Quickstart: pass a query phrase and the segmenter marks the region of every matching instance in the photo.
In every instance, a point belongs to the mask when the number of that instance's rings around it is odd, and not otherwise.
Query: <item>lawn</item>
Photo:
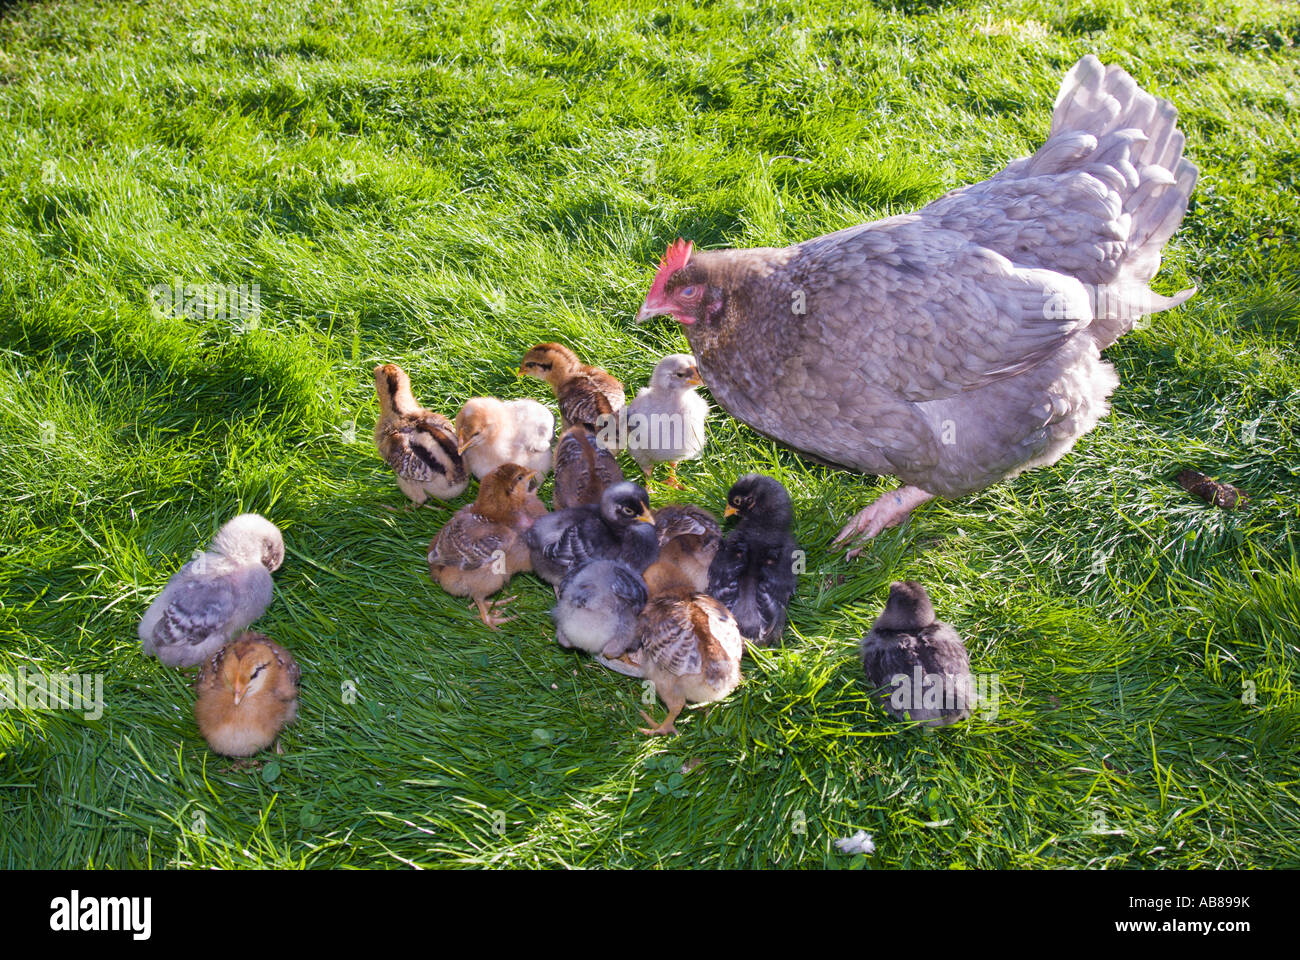
[[[656,866],[1197,868],[1300,865],[1300,250],[1300,5],[1266,2],[921,3],[715,2],[698,5],[555,2],[51,2],[8,5],[0,20],[0,672],[102,674],[104,712],[0,710],[0,867]],[[1121,379],[1110,416],[1060,463],[959,501],[930,503],[851,562],[827,548],[846,516],[894,484],[805,462],[714,409],[705,458],[682,467],[688,498],[718,511],[736,475],[767,471],[790,488],[807,557],[784,649],[756,653],[741,689],[708,713],[687,712],[678,739],[649,741],[635,733],[643,689],[552,642],[549,588],[529,575],[511,585],[520,619],[494,634],[428,580],[424,549],[458,502],[394,515],[404,501],[372,446],[374,364],[402,363],[420,400],[449,414],[476,393],[551,399],[542,383],[514,378],[514,363],[533,342],[559,339],[638,389],[662,354],[687,349],[676,323],[632,321],[666,243],[681,235],[702,246],[784,244],[911,208],[989,174],[1040,144],[1062,74],[1085,52],[1125,66],[1144,87],[1175,102],[1201,179],[1156,285],[1163,292],[1199,285],[1189,304],[1153,319],[1107,352]],[[140,655],[135,625],[166,579],[232,514],[259,511],[282,527],[289,551],[261,629],[294,652],[303,669],[301,721],[261,766],[241,771],[208,751],[194,725],[189,677]],[[920,579],[967,640],[975,671],[998,678],[998,710],[933,734],[893,721],[867,700],[855,647],[898,578]],[[258,287],[257,319],[155,311],[157,286],[179,283]],[[1234,483],[1251,496],[1246,510],[1223,511],[1190,496],[1172,479],[1187,466]],[[874,856],[841,854],[833,842],[863,829],[875,837]]]

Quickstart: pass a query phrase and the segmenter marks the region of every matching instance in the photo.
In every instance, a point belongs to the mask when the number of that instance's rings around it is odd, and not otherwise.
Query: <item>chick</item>
[[[740,663],[745,645],[737,622],[725,606],[713,597],[697,592],[681,571],[670,563],[660,560],[647,569],[645,577],[650,597],[639,618],[636,638],[643,675],[654,684],[657,693],[669,712],[659,725],[646,711],[639,711],[651,727],[638,729],[650,736],[678,733],[674,721],[687,703],[708,703],[727,697],[741,681]]]
[[[236,516],[221,527],[207,551],[198,554],[174,574],[142,619],[138,629],[144,655],[155,655],[163,664],[176,667],[196,666],[216,653],[231,637],[243,630],[265,612],[273,597],[272,572],[279,568],[284,558],[283,538],[277,527],[260,515],[251,513]]]
[[[374,367],[375,387],[381,413],[374,430],[374,440],[379,453],[396,474],[398,486],[416,507],[425,503],[429,496],[449,501],[464,492],[468,483],[468,475],[459,453],[454,424],[444,416],[419,406],[411,392],[409,376],[394,363]]]
[[[745,639],[762,646],[769,646],[780,641],[786,622],[786,610],[796,587],[794,554],[798,546],[791,533],[793,516],[790,497],[782,485],[771,477],[751,473],[738,479],[729,491],[724,517],[740,515],[739,524],[724,539],[709,567],[708,592],[726,605],[735,617]]]
[[[623,481],[623,475],[613,455],[599,445],[594,434],[584,425],[576,425],[563,432],[556,446],[554,456],[554,483],[553,506],[557,510],[588,504],[598,503],[602,492],[607,487]]]
[[[637,618],[648,599],[647,589],[641,574],[629,564],[616,560],[596,560],[569,572],[560,583],[555,607],[550,612],[556,626],[556,640],[563,647],[580,649],[604,659],[615,660],[635,648]]]
[[[475,502],[458,510],[431,542],[427,556],[431,576],[444,590],[456,596],[469,596],[477,607],[482,622],[492,630],[514,618],[496,616],[486,598],[502,589],[512,575],[531,568],[525,533],[537,518],[546,515],[546,508],[536,494],[539,481],[536,471],[511,463],[499,467],[482,480]],[[512,598],[504,598],[495,605],[509,602]]]
[[[526,534],[533,570],[543,579],[557,587],[568,572],[597,559],[618,559],[626,563],[639,573],[654,560],[659,545],[646,491],[637,484],[624,481],[608,488],[603,492],[599,504],[589,504],[555,512],[538,521]]]
[[[705,442],[705,424],[708,414],[708,403],[694,391],[703,384],[693,356],[674,353],[662,359],[654,370],[649,387],[642,389],[627,407],[627,450],[650,480],[656,463],[667,462],[669,466],[668,485],[681,489],[676,473],[677,462],[696,458],[702,453]]]
[[[622,383],[602,369],[583,364],[572,350],[557,343],[542,343],[531,348],[520,361],[518,373],[543,379],[551,386],[557,399],[564,427],[581,424],[598,433],[608,422],[607,417],[620,411],[627,401]]]
[[[277,742],[280,732],[297,718],[300,669],[290,652],[263,635],[249,632],[243,634],[223,647],[206,661],[196,677],[195,686],[197,696],[194,711],[199,730],[211,748],[218,753],[234,757],[249,757]]]
[[[457,414],[455,424],[459,453],[463,458],[466,468],[480,480],[505,463],[515,463],[535,471],[541,480],[552,467],[551,442],[554,429],[554,416],[537,401],[525,398],[506,402],[492,397],[477,397],[468,401]]]
[[[655,524],[660,546],[659,558],[675,565],[700,593],[708,592],[708,574],[710,565],[722,542],[721,528],[716,518],[706,510],[690,504],[670,504],[655,510]]]
[[[959,635],[949,624],[938,621],[926,588],[914,581],[892,582],[885,608],[861,643],[860,650],[868,683],[887,711],[897,718],[924,722],[926,726],[942,726],[966,718],[975,703],[968,653]]]

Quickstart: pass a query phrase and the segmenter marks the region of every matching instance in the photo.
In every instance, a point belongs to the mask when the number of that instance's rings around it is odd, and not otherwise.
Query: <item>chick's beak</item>
[[[247,690],[245,686],[241,685],[236,685],[234,688],[233,704],[237,707],[246,694]]]
[[[652,513],[648,507],[637,517],[638,521],[654,525],[654,518]]]
[[[698,368],[693,368],[688,372],[689,377],[686,382],[688,386],[694,387],[703,386],[704,383],[699,373]]]
[[[466,439],[462,439],[458,445],[458,454],[462,455],[466,450],[471,448],[482,442],[482,433],[477,433]]]
[[[740,511],[730,504],[727,504],[724,510],[724,519],[737,515]]]

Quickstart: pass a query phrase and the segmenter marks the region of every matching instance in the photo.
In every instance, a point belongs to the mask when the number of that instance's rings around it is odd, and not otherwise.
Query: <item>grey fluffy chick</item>
[[[567,574],[560,583],[557,602],[550,612],[556,626],[556,640],[563,647],[581,649],[591,654],[616,659],[636,648],[636,619],[648,600],[647,587],[640,573],[626,563],[614,560],[597,560]]]
[[[168,666],[187,667],[198,665],[216,653],[228,640],[263,615],[273,598],[272,572],[280,567],[285,556],[282,535],[276,526],[260,515],[251,513],[235,516],[219,530],[207,551],[197,555],[173,576],[142,618],[138,631],[144,655],[152,655]]]
[[[943,726],[968,717],[975,701],[968,653],[959,635],[949,624],[937,620],[931,601],[924,587],[915,581],[892,582],[886,607],[862,641],[861,654],[868,684],[887,711],[897,718],[923,722],[928,726]]]

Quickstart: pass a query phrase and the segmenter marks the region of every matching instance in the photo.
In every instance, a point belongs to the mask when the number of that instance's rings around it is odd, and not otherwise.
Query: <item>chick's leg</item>
[[[839,532],[832,545],[844,544],[852,547],[847,554],[848,558],[856,557],[865,546],[865,541],[876,536],[885,529],[899,524],[908,517],[914,508],[934,498],[931,494],[917,487],[908,485],[882,496],[854,516]]]
[[[687,489],[679,480],[676,473],[677,467],[677,462],[673,461],[668,463],[668,478],[665,482],[667,486],[680,490]]]
[[[638,728],[640,733],[650,736],[677,735],[678,731],[674,723],[675,719],[681,712],[685,705],[685,699],[676,690],[665,690],[661,695],[669,711],[663,722],[652,728]],[[654,719],[645,711],[639,711],[648,723],[654,724]]]
[[[516,616],[502,617],[492,613],[492,607],[502,605],[517,599],[512,596],[489,603],[485,598],[475,598],[473,602],[478,608],[480,619],[489,629],[497,630],[501,624],[515,620]]]

